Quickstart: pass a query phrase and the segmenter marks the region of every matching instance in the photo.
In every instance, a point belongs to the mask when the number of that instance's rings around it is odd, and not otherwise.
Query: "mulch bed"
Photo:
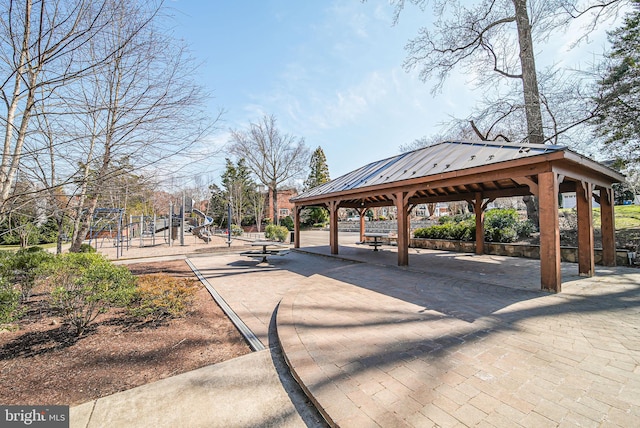
[[[79,338],[74,337],[58,315],[49,310],[46,293],[36,294],[30,298],[27,315],[19,322],[17,331],[0,331],[0,403],[4,405],[75,405],[188,371],[250,353],[250,349],[231,322],[213,300],[204,286],[197,293],[194,305],[187,316],[158,324],[142,323],[129,317],[121,310],[113,310],[101,316],[89,331]],[[128,266],[135,275],[162,272],[179,277],[195,277],[185,261],[176,261],[133,264]]]

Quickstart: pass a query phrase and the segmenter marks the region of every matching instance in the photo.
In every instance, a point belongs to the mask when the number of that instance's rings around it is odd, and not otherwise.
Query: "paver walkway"
[[[528,426],[640,426],[640,271],[631,269],[598,269],[598,276],[584,280],[571,273],[575,265],[563,266],[563,294],[555,295],[540,292],[538,264],[532,260],[427,252],[411,255],[408,269],[385,264],[385,257],[397,262],[396,254],[387,248],[379,254],[363,247],[340,248],[342,256],[366,260],[375,254],[380,259],[365,263],[294,252],[263,267],[238,255],[195,257],[190,259],[258,336],[268,323],[270,307],[279,300],[277,328],[283,351],[296,376],[328,420],[339,426]],[[325,247],[308,247],[307,251],[325,252]]]

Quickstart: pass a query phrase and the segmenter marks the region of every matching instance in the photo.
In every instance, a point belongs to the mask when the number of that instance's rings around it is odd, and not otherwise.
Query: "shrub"
[[[3,252],[2,260],[0,263],[0,275],[6,279],[12,286],[18,286],[20,291],[21,302],[28,299],[35,284],[36,279],[40,272],[40,268],[45,264],[54,258],[54,255],[40,247],[35,246],[21,249],[16,252]]]
[[[475,239],[475,223],[468,219],[463,221],[457,222],[450,218],[440,224],[414,230],[414,237],[418,238],[437,239],[442,239],[457,240],[470,241]]]
[[[530,220],[527,220],[523,221],[519,221],[517,225],[517,230],[518,236],[524,238],[529,237],[534,233],[537,231],[535,224],[531,221]]]
[[[265,239],[277,240],[283,243],[287,238],[289,231],[286,227],[270,224],[265,227]]]
[[[200,288],[200,284],[197,280],[182,278],[176,278],[164,273],[139,276],[137,281],[136,296],[129,307],[129,311],[134,317],[150,319],[155,323],[164,319],[179,317],[184,315],[194,300],[196,292]]]
[[[280,219],[280,225],[285,227],[290,231],[294,230],[294,223],[293,219],[289,216],[287,216]]]
[[[20,302],[21,296],[21,292],[14,287],[11,283],[0,277],[0,328],[17,320],[21,315],[21,307]]]
[[[80,245],[78,253],[95,253],[96,251],[96,250],[92,245],[85,243],[84,243]]]
[[[518,222],[518,216],[515,209],[494,209],[486,212],[484,225],[485,229],[484,233],[486,242],[513,242],[517,240],[518,236],[517,226]]]
[[[484,237],[487,242],[515,242],[518,238],[530,236],[535,230],[535,226],[529,221],[520,221],[517,213],[515,209],[495,209],[489,210],[485,213],[484,231]],[[475,216],[472,214],[462,214],[451,217],[449,216],[443,216],[439,218],[439,224],[432,226],[414,230],[414,237],[418,238],[437,239],[444,239],[470,241],[475,240]]]
[[[239,236],[243,235],[244,231],[241,226],[234,224],[232,224],[231,229],[232,236]]]
[[[445,224],[445,223],[453,221],[452,217],[446,215],[444,216],[440,216],[438,219],[438,223],[441,224]]]
[[[135,293],[135,279],[127,268],[114,265],[102,256],[94,253],[69,253],[55,257],[46,267],[44,271],[48,274],[43,282],[52,287],[52,306],[60,311],[66,322],[74,327],[78,336],[82,335],[88,326],[102,313],[113,307],[123,307],[128,305]]]

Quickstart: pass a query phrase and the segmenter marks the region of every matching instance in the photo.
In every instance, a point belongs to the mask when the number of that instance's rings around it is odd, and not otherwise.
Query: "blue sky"
[[[304,137],[311,151],[320,145],[326,154],[331,176],[335,178],[370,162],[398,154],[400,146],[423,136],[439,133],[451,116],[465,117],[474,105],[474,93],[463,74],[455,74],[448,80],[440,94],[432,95],[430,84],[421,82],[415,72],[409,74],[401,67],[406,55],[404,46],[420,27],[429,24],[428,14],[409,6],[402,14],[398,25],[392,25],[393,7],[385,0],[303,0],[235,0],[174,0],[167,3],[175,20],[174,35],[185,40],[197,60],[202,62],[199,78],[214,96],[210,103],[212,113],[221,108],[226,111],[220,130],[210,137],[210,145],[218,147],[228,142],[228,128],[242,128],[266,114],[275,114],[282,132]],[[570,34],[565,38],[557,38],[544,49],[550,61],[567,60],[568,56],[586,58],[585,51],[603,52],[603,42],[592,43],[580,52],[567,53],[566,48],[571,39]],[[218,180],[224,161],[224,155],[194,165],[194,174],[199,174],[204,181]]]

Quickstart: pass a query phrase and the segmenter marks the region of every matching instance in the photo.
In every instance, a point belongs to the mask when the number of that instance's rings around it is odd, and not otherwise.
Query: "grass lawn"
[[[614,207],[615,219],[615,226],[616,230],[640,228],[640,206],[636,205],[621,205]],[[600,216],[600,208],[595,208],[593,211],[593,217],[594,226],[599,228],[601,223]]]
[[[0,251],[5,250],[12,251],[16,251],[20,249],[20,245],[0,245]],[[56,248],[56,243],[49,243],[47,244],[38,244],[37,246],[47,249],[50,248]]]

